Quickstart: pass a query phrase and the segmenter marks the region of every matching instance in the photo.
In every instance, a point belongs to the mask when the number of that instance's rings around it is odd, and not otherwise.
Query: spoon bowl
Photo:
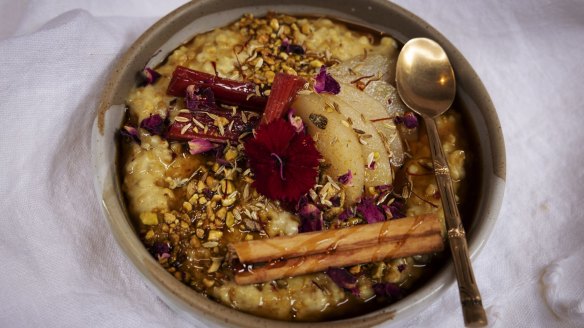
[[[429,39],[423,38],[415,38],[405,44],[397,60],[396,75],[397,90],[404,103],[411,109],[422,116],[428,133],[429,143],[433,160],[433,168],[443,207],[448,239],[458,285],[465,325],[472,327],[482,327],[487,325],[487,319],[471,265],[465,232],[458,209],[447,160],[444,153],[434,118],[446,112],[453,103],[456,92],[456,86],[454,72],[447,55],[439,44]]]
[[[456,83],[453,70],[449,60],[446,54],[440,45],[434,41],[426,38],[415,38],[405,44],[399,56],[396,74],[397,87],[401,98],[407,106],[419,114],[423,114],[435,117],[444,113],[452,104],[454,100],[456,92]]]

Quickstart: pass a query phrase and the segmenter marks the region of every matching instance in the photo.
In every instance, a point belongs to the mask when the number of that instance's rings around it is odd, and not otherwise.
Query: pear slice
[[[348,185],[344,186],[346,205],[350,206],[358,201],[363,191],[365,179],[365,162],[362,155],[363,150],[356,134],[353,129],[343,124],[346,119],[344,116],[330,109],[327,110],[327,104],[324,98],[314,93],[308,94],[299,94],[295,100],[291,107],[295,109],[295,114],[299,116],[305,124],[309,133],[315,141],[317,148],[325,160],[325,173],[335,180],[340,176],[347,173],[350,170],[353,176],[352,183]]]
[[[366,165],[364,186],[368,187],[377,186],[392,183],[392,169],[389,160],[389,155],[377,130],[370,121],[365,118],[358,109],[346,102],[343,98],[329,94],[320,94],[331,108],[336,108],[341,114],[347,118],[345,122],[350,122],[353,129],[358,135],[362,150],[362,156]],[[375,160],[375,165],[369,166],[371,160]]]

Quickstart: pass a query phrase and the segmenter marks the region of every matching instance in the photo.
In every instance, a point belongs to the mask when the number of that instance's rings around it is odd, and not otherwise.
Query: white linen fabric
[[[0,160],[0,327],[203,327],[203,323],[187,321],[168,308],[146,285],[115,244],[93,191],[90,158],[90,133],[98,96],[115,60],[153,22],[182,3],[178,0],[80,1],[0,0]],[[507,145],[508,176],[506,193],[499,221],[489,241],[473,265],[492,327],[584,327],[584,216],[581,206],[584,193],[584,128],[584,97],[581,90],[584,83],[584,2],[580,0],[549,1],[541,0],[507,2],[446,0],[442,1],[402,0],[397,2],[429,22],[455,44],[471,63],[488,89],[500,116]],[[418,315],[404,322],[404,327],[463,327],[456,286],[452,286],[440,299]]]

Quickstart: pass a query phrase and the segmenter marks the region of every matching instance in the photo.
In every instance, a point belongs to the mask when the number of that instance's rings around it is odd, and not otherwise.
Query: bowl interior
[[[156,23],[137,40],[118,62],[106,85],[100,102],[92,139],[93,164],[95,171],[95,188],[115,237],[125,254],[143,276],[147,282],[167,304],[196,321],[203,320],[208,324],[214,324],[255,327],[268,327],[292,326],[297,324],[261,318],[234,310],[210,300],[182,284],[164,270],[148,253],[136,234],[125,208],[116,167],[116,147],[113,136],[123,119],[125,99],[136,82],[136,74],[145,66],[153,67],[162,62],[171,51],[197,34],[226,25],[245,13],[252,13],[259,16],[271,11],[302,15],[324,15],[354,22],[389,34],[402,43],[413,37],[427,37],[435,40],[444,47],[453,65],[458,82],[456,105],[462,113],[464,122],[471,136],[470,144],[475,155],[473,169],[476,175],[472,188],[468,193],[469,201],[463,212],[471,254],[475,256],[484,244],[494,225],[500,206],[504,188],[505,174],[505,157],[503,140],[499,122],[492,103],[481,81],[465,59],[448,40],[422,20],[398,6],[389,2],[371,0],[356,2],[289,0],[273,4],[270,0],[250,1],[227,0],[223,1],[193,1],[178,9]],[[369,326],[392,319],[396,321],[420,311],[428,303],[454,282],[452,267],[449,260],[439,271],[422,286],[402,300],[386,308],[362,316],[334,322],[342,327]],[[309,324],[313,326],[327,326],[330,322]]]

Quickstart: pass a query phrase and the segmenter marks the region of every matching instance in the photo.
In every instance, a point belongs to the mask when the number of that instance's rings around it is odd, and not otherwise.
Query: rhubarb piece
[[[278,73],[275,77],[272,86],[270,95],[268,99],[262,120],[262,123],[269,123],[275,120],[283,117],[288,110],[298,91],[302,89],[306,82],[303,78],[282,73]]]
[[[259,118],[259,114],[252,112],[238,111],[234,113],[218,110],[209,110],[186,113],[180,113],[176,118],[169,128],[167,135],[167,139],[181,141],[190,141],[194,139],[205,139],[211,142],[225,143],[228,141],[235,142],[239,142],[240,137],[245,133],[251,134],[252,129],[258,124]]]
[[[188,86],[195,85],[200,89],[210,88],[214,95],[216,100],[227,105],[235,105],[249,109],[260,110],[264,108],[268,98],[257,95],[256,86],[254,83],[237,81],[223,78],[210,74],[193,70],[180,66],[178,66],[173,73],[172,78],[169,84],[167,91],[169,95],[180,97],[184,97]]]

